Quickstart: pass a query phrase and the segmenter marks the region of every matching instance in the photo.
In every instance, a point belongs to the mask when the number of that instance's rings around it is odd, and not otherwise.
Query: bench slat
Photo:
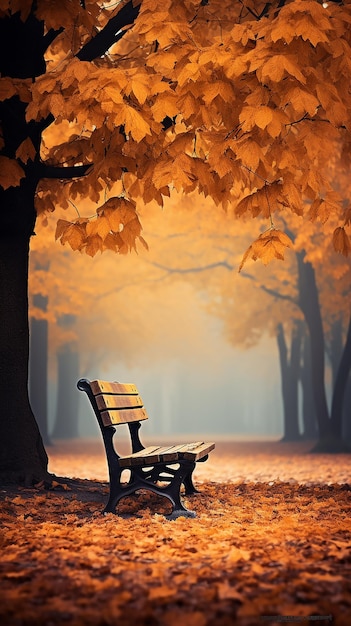
[[[122,424],[127,424],[125,423],[140,421],[148,419],[148,416],[144,408],[138,408],[134,409],[125,409],[127,410],[120,409],[105,411],[101,411],[101,416],[104,426],[108,426]]]
[[[149,464],[151,459],[155,456],[157,457],[157,452],[160,448],[160,446],[150,446],[138,452],[133,454],[124,456],[125,457],[120,457],[119,462],[120,466],[127,467],[134,465],[145,465]]]
[[[90,386],[92,391],[95,396],[102,393],[127,394],[138,394],[137,387],[133,384],[125,383],[111,382],[99,380],[95,380],[90,382]]]
[[[100,410],[118,409],[122,409],[132,407],[134,408],[139,407],[143,407],[143,401],[139,395],[113,395],[106,394],[102,395],[97,395],[96,398],[97,405]]]
[[[178,460],[178,455],[177,446],[167,446],[161,447],[156,448],[154,452],[147,455],[146,462],[150,464],[156,463],[161,461],[165,462],[176,461]]]
[[[120,467],[130,467],[134,465],[152,465],[158,462],[175,462],[182,459],[193,461],[199,460],[208,454],[216,445],[212,442],[209,443],[199,442],[194,443],[169,446],[164,447],[156,446],[152,446],[133,454],[119,458]]]
[[[209,452],[215,448],[215,442],[203,442],[196,447],[192,448],[180,453],[180,458],[183,458],[187,460],[196,461],[206,456]]]

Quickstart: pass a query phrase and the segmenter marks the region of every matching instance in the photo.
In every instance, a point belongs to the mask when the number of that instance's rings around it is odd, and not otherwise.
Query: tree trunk
[[[66,344],[59,350],[57,355],[58,361],[58,377],[57,400],[57,408],[54,429],[52,435],[53,439],[67,439],[79,437],[78,426],[78,419],[79,397],[76,387],[76,383],[79,377],[79,355],[76,346],[70,344]]]
[[[295,441],[300,439],[298,420],[298,389],[299,371],[301,332],[299,328],[294,329],[291,340],[290,359],[288,357],[288,352],[283,325],[279,324],[277,330],[277,339],[280,362],[280,364],[284,418],[284,433],[282,441]]]
[[[48,430],[48,323],[46,319],[40,319],[32,318],[30,326],[30,356],[29,379],[29,392],[31,405],[37,421],[41,435],[45,444],[50,444],[50,440]],[[47,311],[47,304],[48,298],[37,293],[34,297],[34,305],[43,311]]]
[[[350,316],[348,329],[346,339],[335,382],[333,393],[331,415],[331,422],[333,435],[336,437],[342,436],[343,425],[342,424],[343,406],[345,393],[348,380],[351,369],[351,316]]]
[[[345,445],[342,439],[341,428],[338,433],[332,426],[327,405],[324,376],[325,374],[325,349],[324,334],[321,315],[318,293],[314,269],[310,263],[305,261],[305,253],[300,251],[297,255],[299,291],[299,305],[304,315],[309,330],[311,346],[312,374],[312,381],[319,435],[319,439],[312,452],[340,452],[345,450]]]
[[[343,351],[343,328],[342,319],[338,318],[332,325],[331,330],[330,349],[328,354],[330,361],[332,373],[332,389],[334,389],[337,377],[339,367]]]
[[[310,340],[308,332],[305,332],[303,337],[302,356],[302,363],[300,373],[300,379],[302,387],[302,410],[303,432],[303,438],[307,440],[314,440],[318,438],[318,432],[312,384],[311,369],[311,357]]]
[[[28,484],[49,478],[47,471],[48,460],[38,428],[29,403],[28,390],[29,331],[28,322],[28,296],[27,292],[28,274],[29,237],[24,235],[6,237],[6,233],[0,235],[0,392],[1,409],[0,430],[0,481],[23,481]]]
[[[343,431],[345,440],[350,444],[351,442],[351,372],[350,372],[347,383],[345,393],[344,405],[343,410]]]
[[[0,189],[1,220],[0,225],[0,399],[1,405],[0,428],[0,480],[24,481],[28,484],[50,478],[47,472],[48,461],[39,430],[29,403],[28,388],[29,333],[28,314],[28,265],[29,243],[34,227],[36,216],[34,200],[39,177],[38,170],[42,125],[26,121],[25,114],[27,104],[21,101],[17,95],[0,102],[0,116],[2,131],[1,154],[11,159],[16,159],[16,151],[23,141],[30,138],[36,152],[34,159],[21,164],[25,175],[19,186]],[[33,79],[45,71],[44,50],[44,26],[31,12],[26,21],[21,20],[19,12],[12,15],[3,15],[0,21],[0,75],[5,77]]]

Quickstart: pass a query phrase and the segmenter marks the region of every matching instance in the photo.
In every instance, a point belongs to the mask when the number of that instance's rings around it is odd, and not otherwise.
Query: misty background
[[[90,379],[98,377],[108,380],[117,380],[121,382],[135,382],[143,399],[150,419],[142,424],[142,432],[148,434],[186,434],[206,436],[242,436],[278,438],[283,435],[282,408],[278,363],[275,341],[267,337],[256,347],[245,351],[237,350],[227,345],[220,333],[220,323],[198,308],[199,328],[204,331],[202,351],[195,354],[190,343],[184,344],[184,358],[173,358],[167,351],[154,362],[151,357],[149,363],[133,367],[117,361],[102,371],[97,367],[81,374]],[[79,435],[86,437],[99,436],[98,424],[87,398],[77,390],[79,397]],[[52,380],[49,396],[49,431],[53,429],[55,416],[57,387]],[[182,328],[169,327],[169,334],[178,334],[182,342]]]
[[[159,207],[148,209],[142,219],[150,249],[119,256],[109,251],[91,258],[54,243],[54,224],[38,230],[31,256],[30,288],[31,302],[31,346],[30,377],[37,376],[36,389],[30,388],[31,401],[40,426],[53,439],[100,436],[97,421],[86,396],[76,389],[78,378],[111,380],[136,383],[150,418],[143,426],[144,434],[224,437],[280,439],[284,434],[284,418],[278,345],[276,332],[278,321],[292,325],[297,309],[262,292],[261,284],[294,289],[296,279],[293,255],[284,262],[276,261],[267,268],[257,263],[250,268],[252,281],[237,271],[243,253],[254,236],[251,223],[235,222],[209,204],[184,199],[163,212]],[[330,378],[330,367],[326,367],[326,379]]]

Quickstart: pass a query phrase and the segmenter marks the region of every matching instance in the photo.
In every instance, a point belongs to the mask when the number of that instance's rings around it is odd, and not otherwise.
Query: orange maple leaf
[[[293,242],[287,234],[279,230],[272,227],[260,235],[249,247],[244,254],[238,270],[240,272],[247,260],[251,258],[255,261],[259,259],[266,265],[275,258],[280,260],[284,259],[285,248],[293,248]]]

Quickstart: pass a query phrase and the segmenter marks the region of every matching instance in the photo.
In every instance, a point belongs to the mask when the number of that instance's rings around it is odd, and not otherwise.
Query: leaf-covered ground
[[[231,456],[230,447],[218,446],[213,456],[217,465],[222,467],[223,481],[214,480],[213,461],[199,466],[201,494],[186,499],[187,505],[198,513],[196,519],[179,518],[171,523],[161,515],[168,510],[168,502],[147,492],[127,499],[118,507],[122,516],[100,515],[107,493],[107,483],[79,480],[67,480],[67,489],[37,490],[1,488],[0,623],[5,626],[179,626],[255,625],[278,622],[332,623],[341,626],[349,626],[351,622],[351,482],[351,455],[307,455],[301,447],[268,448],[258,444],[243,444]],[[85,455],[80,451],[74,456],[72,447],[58,445],[52,453],[52,472],[65,463],[66,475],[75,475],[77,458],[91,473],[104,471],[104,458],[91,447]],[[240,473],[246,468],[245,482]]]

